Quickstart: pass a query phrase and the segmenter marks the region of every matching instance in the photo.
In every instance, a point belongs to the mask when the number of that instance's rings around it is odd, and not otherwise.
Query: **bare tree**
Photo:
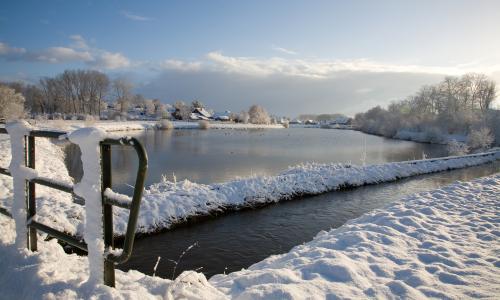
[[[115,99],[118,103],[120,106],[120,112],[125,113],[123,112],[127,112],[128,106],[132,98],[131,91],[133,87],[132,83],[130,83],[127,79],[123,78],[118,78],[114,80],[112,85]]]
[[[24,104],[25,98],[21,93],[17,93],[13,88],[8,87],[4,85],[0,85],[0,117],[7,119],[15,119],[23,116],[24,112]]]

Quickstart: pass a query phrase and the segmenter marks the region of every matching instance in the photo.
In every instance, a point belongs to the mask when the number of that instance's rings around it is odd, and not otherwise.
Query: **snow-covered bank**
[[[194,183],[187,180],[180,182],[170,182],[165,177],[162,182],[154,184],[145,190],[139,218],[139,226],[138,231],[142,233],[149,233],[168,228],[174,224],[183,222],[188,218],[242,208],[256,206],[291,199],[297,196],[318,194],[346,187],[353,187],[391,181],[417,175],[467,167],[491,162],[500,158],[500,151],[466,156],[388,163],[377,165],[359,166],[340,164],[308,164],[292,168],[276,176],[260,176],[235,180],[224,183],[207,185]],[[118,232],[124,232],[124,216],[117,214],[116,219]]]
[[[446,134],[434,132],[419,132],[407,130],[398,130],[395,136],[391,137],[396,139],[427,143],[440,144],[447,144],[453,140],[458,142],[467,143],[467,136],[463,134]]]
[[[46,120],[40,121],[32,120],[29,122],[34,122],[37,128],[48,130],[52,129],[53,130],[72,131],[79,128],[90,126],[99,128],[108,132],[141,130],[148,130],[157,129],[158,125],[158,121],[86,121],[54,120]],[[285,128],[280,124],[271,125],[259,124],[248,124],[224,122],[209,122],[209,129],[280,129]],[[173,129],[198,129],[200,127],[198,122],[177,121],[171,121]]]
[[[350,222],[335,230],[320,232],[313,241],[296,247],[286,254],[272,256],[252,266],[247,270],[212,277],[209,282],[232,298],[245,299],[303,299],[309,297],[317,299],[328,299],[347,298],[351,299],[380,298],[386,299],[405,298],[417,299],[426,298],[452,299],[481,298],[498,298],[500,286],[500,173],[492,176],[465,183],[457,183],[444,188],[411,196],[384,209],[376,210]]]
[[[408,298],[415,299],[430,298],[449,299],[482,298],[495,299],[500,289],[500,216],[500,174],[464,183],[458,183],[433,191],[421,193],[391,204],[386,208],[373,211],[334,230],[320,232],[312,241],[296,247],[286,254],[272,256],[244,270],[226,275],[215,275],[208,282],[202,274],[194,272],[184,272],[174,281],[148,276],[136,271],[116,271],[116,289],[100,285],[87,285],[88,263],[85,257],[65,254],[55,241],[39,241],[39,252],[33,253],[14,247],[14,221],[0,215],[0,283],[1,297],[8,299],[114,299],[302,299],[331,299],[346,298],[355,299],[376,298],[391,299]]]

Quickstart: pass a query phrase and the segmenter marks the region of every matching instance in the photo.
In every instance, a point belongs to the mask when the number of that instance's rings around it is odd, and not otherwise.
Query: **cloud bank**
[[[110,52],[102,49],[89,47],[87,41],[80,35],[72,35],[68,38],[72,41],[69,46],[57,46],[39,50],[28,50],[24,48],[19,48],[13,47],[5,43],[0,42],[0,58],[10,61],[14,61],[37,62],[54,64],[73,63],[83,63],[92,68],[107,70],[115,70],[129,67],[132,63],[129,59],[119,52]]]

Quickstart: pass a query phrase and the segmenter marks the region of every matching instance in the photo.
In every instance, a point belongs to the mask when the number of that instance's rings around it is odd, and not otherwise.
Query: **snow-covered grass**
[[[286,254],[272,256],[252,266],[247,270],[212,277],[209,282],[232,298],[245,299],[304,299],[310,297],[317,299],[362,299],[366,298],[389,299],[417,299],[428,298],[451,299],[480,298],[497,299],[500,288],[500,204],[500,173],[492,176],[465,183],[457,183],[444,188],[411,196],[382,209],[373,211],[334,230],[320,232],[312,241],[294,248]]]
[[[445,134],[437,131],[425,132],[420,132],[401,129],[397,131],[397,133],[391,138],[397,139],[413,141],[418,142],[428,143],[443,144],[447,144],[452,141],[462,142],[463,143],[467,142],[467,136],[462,134]]]
[[[0,283],[1,297],[8,299],[233,299],[331,299],[344,298],[357,299],[372,298],[391,299],[408,298],[415,299],[428,298],[451,299],[478,298],[496,299],[500,288],[499,268],[500,230],[500,208],[498,196],[500,192],[500,174],[464,183],[456,183],[441,189],[410,196],[383,209],[376,210],[333,230],[320,232],[312,241],[295,247],[290,252],[280,255],[274,255],[243,270],[226,275],[220,274],[207,281],[202,274],[191,271],[184,272],[174,281],[145,275],[136,271],[116,271],[116,289],[97,284],[85,284],[88,276],[88,263],[85,257],[65,254],[55,240],[39,242],[39,251],[34,253],[16,248],[14,244],[15,233],[13,220],[0,215]]]

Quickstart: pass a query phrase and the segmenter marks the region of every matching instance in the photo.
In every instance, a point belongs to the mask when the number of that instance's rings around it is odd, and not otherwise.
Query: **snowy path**
[[[389,299],[409,298],[413,299],[432,298],[448,299],[485,298],[493,299],[499,295],[500,286],[500,174],[463,183],[457,183],[438,190],[417,194],[365,215],[329,232],[321,231],[314,240],[294,248],[286,254],[272,256],[244,270],[226,275],[216,275],[207,282],[203,275],[195,272],[184,272],[174,281],[151,277],[136,271],[123,272],[117,271],[117,290],[100,285],[91,286],[86,284],[88,265],[86,258],[65,254],[55,241],[39,242],[39,252],[35,253],[16,249],[14,245],[14,224],[12,220],[0,215],[0,289],[5,299],[71,299],[96,297],[94,299],[260,299],[336,299],[340,298],[361,299],[371,297]]]

